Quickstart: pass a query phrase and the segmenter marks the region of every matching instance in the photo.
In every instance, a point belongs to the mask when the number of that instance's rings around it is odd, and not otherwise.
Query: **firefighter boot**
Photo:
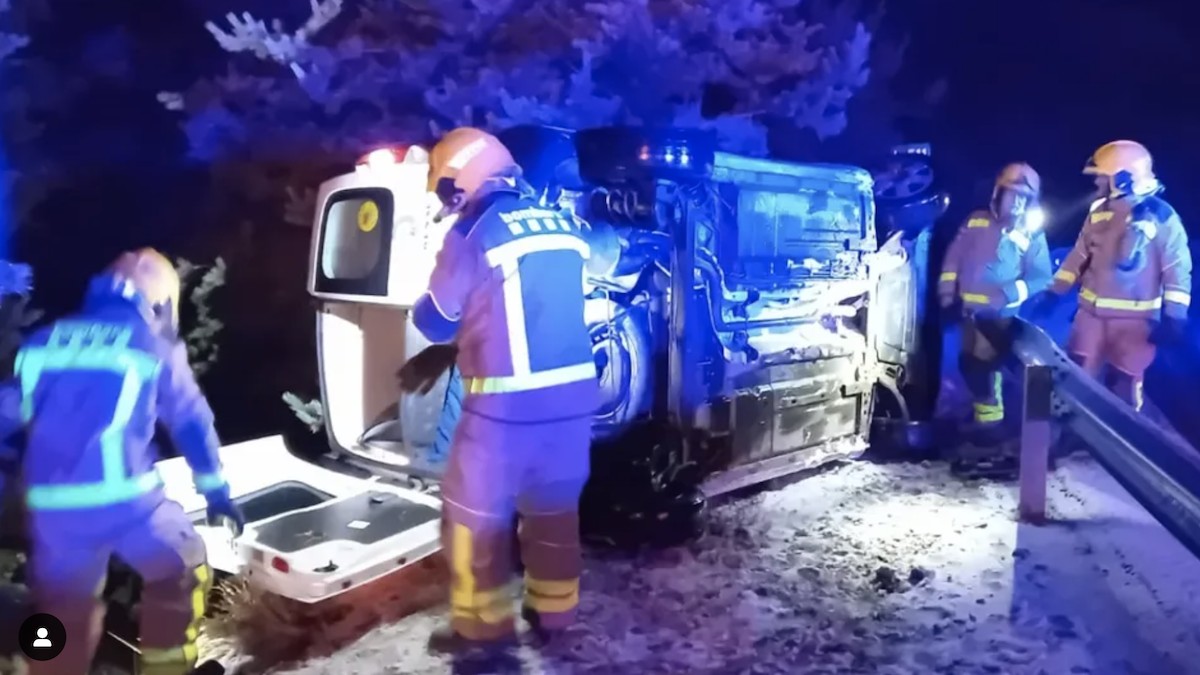
[[[961,477],[971,479],[1009,480],[1016,479],[1019,466],[1017,446],[1011,439],[1000,442],[986,445],[967,444],[959,449],[960,454],[952,466],[952,472]]]
[[[433,632],[427,643],[427,648],[430,653],[485,660],[502,658],[519,645],[515,634],[508,634],[496,639],[474,639],[466,637],[458,633],[450,626],[446,626]]]
[[[953,452],[951,468],[955,474],[965,478],[980,478],[1006,480],[1015,477],[1017,468],[1017,444],[1004,427],[1002,421],[991,421],[981,422],[977,418],[964,429],[958,445]]]

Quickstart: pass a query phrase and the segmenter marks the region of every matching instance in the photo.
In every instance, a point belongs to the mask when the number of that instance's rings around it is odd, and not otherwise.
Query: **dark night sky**
[[[1200,3],[1176,1],[1142,2],[1135,0],[1017,0],[1001,3],[977,3],[947,0],[893,0],[890,7],[904,16],[914,38],[907,63],[910,75],[944,74],[949,80],[949,93],[939,117],[942,140],[934,151],[951,155],[953,170],[974,174],[974,190],[967,188],[965,176],[954,182],[959,203],[987,187],[986,169],[1018,158],[1030,161],[1043,175],[1049,203],[1073,201],[1091,186],[1078,172],[1093,149],[1108,140],[1125,137],[1141,141],[1154,153],[1159,173],[1169,189],[1165,196],[1181,210],[1185,221],[1200,222],[1200,198],[1191,196],[1188,184],[1200,146],[1200,47],[1189,28],[1200,24]],[[1081,214],[1064,214],[1056,228],[1075,231]]]

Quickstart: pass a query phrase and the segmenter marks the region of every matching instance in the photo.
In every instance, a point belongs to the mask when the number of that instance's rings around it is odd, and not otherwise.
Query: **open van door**
[[[442,466],[431,454],[450,376],[446,375],[426,394],[400,394],[395,375],[401,365],[431,344],[412,325],[410,309],[424,291],[451,219],[433,224],[431,196],[426,192],[427,156],[419,147],[405,151],[379,150],[369,156],[352,172],[327,181],[319,188],[307,290],[319,302],[316,323],[321,395],[329,440],[333,451],[347,460],[372,471],[434,479],[440,478]]]

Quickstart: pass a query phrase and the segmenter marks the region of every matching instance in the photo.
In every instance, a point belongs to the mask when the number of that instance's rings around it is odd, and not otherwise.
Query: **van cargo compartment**
[[[371,491],[332,503],[322,508],[304,510],[288,514],[256,527],[256,543],[284,554],[294,553],[324,542],[335,541],[351,541],[365,546],[369,546],[423,524],[440,519],[440,511],[429,506],[409,501],[394,493]]]
[[[334,499],[332,495],[298,481],[285,481],[234,499],[235,503],[239,506],[248,523],[263,521],[278,515],[318,505]],[[206,515],[202,512],[192,517],[193,524],[200,525],[206,523]]]

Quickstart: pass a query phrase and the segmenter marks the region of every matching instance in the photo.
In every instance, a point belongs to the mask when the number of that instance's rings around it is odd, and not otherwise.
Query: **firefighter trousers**
[[[212,581],[202,541],[179,504],[165,499],[149,509],[121,505],[85,511],[43,511],[29,513],[31,589],[37,612],[54,615],[63,623],[67,637],[63,653],[48,662],[29,661],[28,675],[86,675],[103,633],[105,609],[102,597],[111,556],[116,555],[140,575],[143,582],[140,599],[140,675],[183,675],[196,666],[196,638]]]
[[[451,572],[451,628],[462,637],[475,640],[499,640],[510,636],[516,631],[510,583],[514,575],[512,550],[514,518],[521,516],[517,540],[525,570],[523,605],[534,614],[541,628],[563,629],[574,620],[579,600],[579,580],[582,564],[578,509],[581,492],[588,476],[591,417],[544,423],[507,423],[464,411],[454,435],[442,488],[443,508],[442,539]]]
[[[1144,401],[1143,392],[1144,374],[1154,360],[1156,348],[1151,339],[1154,324],[1149,318],[1102,318],[1081,309],[1076,313],[1067,346],[1071,358],[1090,374],[1099,379],[1102,375],[1106,386],[1116,395],[1137,410],[1141,409]]]
[[[1003,421],[1005,412],[1003,399],[1001,365],[1008,348],[1003,342],[1012,319],[969,316],[964,319],[962,326],[962,341],[959,360],[960,369],[966,385],[972,396],[975,422],[980,425],[994,425]]]

